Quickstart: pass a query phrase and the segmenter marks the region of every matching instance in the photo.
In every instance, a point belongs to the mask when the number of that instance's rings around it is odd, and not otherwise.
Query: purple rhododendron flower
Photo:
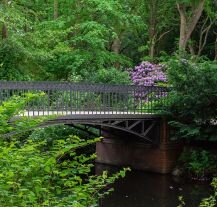
[[[164,72],[163,71],[164,65],[160,64],[153,64],[147,61],[145,61],[143,62],[130,71],[130,76],[132,81],[135,85],[150,86],[156,86],[159,82],[163,82],[163,83],[167,82],[167,78]]]

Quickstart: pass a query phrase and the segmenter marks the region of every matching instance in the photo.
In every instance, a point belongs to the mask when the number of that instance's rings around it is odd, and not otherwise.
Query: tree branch
[[[173,29],[169,30],[163,33],[158,37],[160,38],[157,38],[156,43],[160,41],[166,34],[172,31],[172,30]]]

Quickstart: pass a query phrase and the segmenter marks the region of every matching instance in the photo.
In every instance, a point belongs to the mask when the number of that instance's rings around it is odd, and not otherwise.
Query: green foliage
[[[77,130],[71,126],[63,125],[57,125],[52,126],[48,126],[44,128],[38,128],[36,129],[30,134],[29,139],[36,140],[44,141],[47,140],[48,142],[48,136],[50,140],[57,140],[60,138],[65,139],[70,135],[72,134],[77,136],[83,139],[87,139],[89,135],[87,133]]]
[[[21,115],[25,107],[27,102],[31,103],[30,102],[44,95],[43,93],[41,94],[32,94],[28,93],[23,97],[14,96],[9,100],[5,102],[4,101],[0,107],[0,136],[6,134],[12,133],[15,134],[32,128],[39,125],[41,123],[49,118],[49,117],[32,118],[24,117],[20,117],[18,118],[19,115]]]
[[[182,196],[179,196],[179,200],[180,204],[176,207],[184,207],[185,206],[185,202]]]
[[[29,80],[31,75],[25,67],[23,67],[23,66],[28,59],[29,54],[26,53],[24,46],[20,43],[14,40],[6,40],[2,42],[0,42],[0,64],[1,62],[0,71],[0,79],[7,80]]]
[[[45,1],[41,0],[36,1],[18,0],[12,1],[0,1],[0,30],[2,34],[5,27],[7,31],[7,38],[0,39],[0,79],[13,80],[56,80],[79,81],[90,81],[93,76],[103,70],[111,71],[116,68],[122,71],[126,68],[132,66],[132,63],[137,64],[142,60],[160,61],[165,58],[165,54],[170,58],[176,49],[180,23],[175,0],[170,0],[166,2],[147,0],[149,1],[100,0],[88,0],[84,1],[76,0],[72,1],[68,0],[58,0],[56,9],[57,15],[54,19],[55,8],[54,7],[54,0]],[[204,20],[209,17],[213,25],[210,29],[205,44],[203,55],[213,60],[216,56],[215,51],[215,44],[216,6],[213,1],[206,1],[204,14],[195,31],[199,31]],[[187,13],[191,14],[192,10],[192,1],[185,1],[183,2],[187,7]],[[200,32],[197,32],[191,37],[193,42],[199,42],[200,38]],[[197,46],[193,45],[194,52],[198,50]],[[104,82],[104,78],[99,81]]]
[[[173,121],[171,123],[178,131],[177,137],[182,138],[196,139],[209,140],[217,140],[216,133],[216,126],[215,122],[217,115],[217,72],[217,64],[208,62],[200,63],[192,63],[184,59],[179,61],[180,60],[171,61],[169,66],[168,73],[169,79],[172,86],[174,90],[170,93],[169,100],[170,105],[169,110],[170,114]]]
[[[95,158],[95,154],[88,157],[85,155],[76,155],[76,149],[99,141],[99,139],[87,140],[89,141],[80,140],[78,137],[70,136],[66,141],[59,139],[55,141],[51,149],[47,151],[41,150],[46,142],[27,141],[23,144],[17,142],[3,143],[1,144],[0,157],[1,166],[0,173],[1,178],[0,185],[0,202],[2,206],[66,206],[70,205],[74,206],[78,205],[83,207],[96,205],[97,199],[106,193],[100,191],[109,184],[112,183],[121,176],[124,176],[126,169],[110,177],[105,172],[100,176],[89,176],[89,174],[93,165],[89,161]]]
[[[200,204],[199,207],[215,207],[217,203],[217,178],[214,178],[212,182],[212,184],[211,184],[214,189],[214,191],[213,195],[212,195],[208,198],[203,199]]]
[[[204,179],[208,176],[210,176],[216,173],[217,171],[217,161],[215,157],[211,152],[204,150],[185,150],[182,154],[180,158],[184,163],[184,166],[185,168],[192,177],[196,179]]]
[[[211,184],[212,188],[213,186],[214,192],[210,197],[206,198],[203,199],[199,205],[199,207],[215,207],[217,203],[217,178],[213,178],[213,180]],[[186,206],[185,202],[184,201],[183,196],[180,196],[179,198],[180,204],[176,207],[182,207]]]
[[[121,71],[115,68],[113,68],[106,70],[107,69],[102,69],[97,72],[93,78],[93,82],[100,83],[117,84],[130,84],[129,76],[127,72],[125,71]]]
[[[101,175],[92,175],[91,171],[93,166],[93,161],[97,155],[94,154],[88,155],[80,153],[79,149],[91,145],[100,140],[99,138],[84,140],[72,135],[68,135],[68,132],[59,133],[60,137],[53,138],[53,131],[47,134],[47,139],[39,137],[44,133],[37,133],[34,135],[20,138],[17,134],[23,133],[23,131],[37,126],[44,120],[51,117],[32,119],[23,118],[15,119],[15,116],[19,115],[26,104],[44,94],[28,94],[23,97],[14,97],[0,106],[0,119],[1,117],[0,132],[1,137],[0,144],[0,161],[1,165],[0,170],[0,205],[10,207],[19,206],[17,207],[30,206],[75,206],[80,207],[97,206],[98,199],[109,193],[112,189],[105,190],[105,187],[121,177],[124,177],[126,172],[130,169],[126,168],[111,176],[105,172]],[[5,134],[12,132],[14,133],[5,139]],[[53,139],[51,145],[49,138]]]

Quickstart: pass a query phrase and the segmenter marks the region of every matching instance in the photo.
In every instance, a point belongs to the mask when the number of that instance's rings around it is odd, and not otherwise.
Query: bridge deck
[[[127,120],[133,119],[131,120],[138,119],[149,119],[158,118],[161,116],[156,114],[150,113],[146,113],[142,114],[134,112],[120,112],[122,111],[115,112],[105,111],[101,112],[95,111],[78,111],[80,112],[72,111],[61,111],[63,112],[57,111],[26,111],[19,116],[22,116],[36,117],[39,116],[53,116],[51,115],[58,116],[55,118],[60,120],[63,119],[80,120],[85,119],[83,120],[98,119],[129,119]]]

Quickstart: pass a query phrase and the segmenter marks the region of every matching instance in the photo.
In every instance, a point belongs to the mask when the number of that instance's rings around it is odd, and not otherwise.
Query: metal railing
[[[166,97],[168,93],[168,89],[166,87],[148,86],[118,85],[89,84],[85,84],[64,82],[28,82],[0,81],[0,102],[5,101],[15,95],[22,96],[27,93],[39,93],[44,92],[44,95],[27,104],[24,114],[31,116],[59,114],[63,114],[67,115],[74,114],[136,114],[157,113],[162,110],[162,106],[166,104]]]

